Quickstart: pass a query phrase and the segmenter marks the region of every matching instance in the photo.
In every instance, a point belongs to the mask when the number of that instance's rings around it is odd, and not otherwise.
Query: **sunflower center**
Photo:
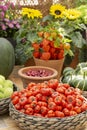
[[[61,11],[60,10],[56,10],[55,13],[56,15],[60,15],[61,13]]]

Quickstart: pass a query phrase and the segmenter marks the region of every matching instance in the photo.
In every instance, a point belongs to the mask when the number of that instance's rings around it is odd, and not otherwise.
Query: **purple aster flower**
[[[3,19],[5,15],[4,12],[1,12],[0,14],[0,18],[2,18]]]
[[[20,26],[17,22],[16,26],[19,30]]]
[[[15,9],[15,5],[12,3],[10,3],[11,8],[14,9]]]
[[[3,9],[3,5],[0,5],[0,9],[2,10]]]
[[[5,22],[9,22],[9,19],[5,18],[4,20]]]
[[[8,23],[8,25],[10,28],[14,28],[14,25],[12,23]]]
[[[7,6],[3,6],[3,11],[6,11],[8,9]]]
[[[6,27],[3,23],[1,26],[2,30],[6,30]]]
[[[17,21],[15,20],[12,21],[13,24],[17,24]]]

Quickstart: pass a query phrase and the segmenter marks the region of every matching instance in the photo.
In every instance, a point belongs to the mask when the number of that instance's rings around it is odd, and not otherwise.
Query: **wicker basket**
[[[45,118],[26,115],[22,113],[15,109],[12,103],[10,103],[9,106],[9,113],[11,117],[17,124],[21,129],[26,130],[83,130],[85,127],[87,123],[87,111],[82,112],[82,113],[75,116],[68,117],[66,118],[67,117],[63,118]]]
[[[24,0],[23,2],[23,6],[21,7],[27,7],[40,10],[42,12],[43,16],[47,15],[49,13],[49,9],[52,4],[53,4],[53,0],[37,0],[37,5],[34,0],[30,0],[30,2],[29,3]]]
[[[10,98],[2,98],[4,99],[0,99],[0,115],[7,113],[9,110],[9,108]],[[17,91],[17,87],[14,85],[13,89],[15,89],[12,91]]]
[[[86,99],[87,97],[87,91],[83,91],[82,94]]]

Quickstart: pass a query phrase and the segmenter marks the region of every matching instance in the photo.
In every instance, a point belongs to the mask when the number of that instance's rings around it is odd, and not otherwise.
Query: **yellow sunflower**
[[[65,17],[71,20],[73,20],[79,18],[81,16],[81,12],[75,9],[69,9],[64,12],[62,13],[66,16]]]
[[[27,8],[22,8],[22,15],[25,16],[25,14],[28,18],[32,18],[33,20],[34,16],[34,12],[33,9]]]
[[[34,10],[34,17],[41,18],[42,18],[42,14],[39,10],[35,10],[34,8],[33,12]]]
[[[55,4],[51,6],[50,9],[50,14],[54,16],[56,18],[62,18],[63,17],[63,13],[62,12],[66,9],[65,6],[64,6],[60,4]]]
[[[38,17],[42,18],[42,13],[38,10],[33,9],[29,8],[22,8],[22,15],[25,16],[25,15],[29,18],[35,19],[33,18],[40,18]]]

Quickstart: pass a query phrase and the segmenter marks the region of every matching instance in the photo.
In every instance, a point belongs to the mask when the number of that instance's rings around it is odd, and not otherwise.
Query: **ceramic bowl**
[[[21,78],[23,82],[23,86],[24,88],[28,86],[27,85],[31,82],[38,83],[44,82],[42,81],[47,81],[54,78],[57,78],[58,74],[57,70],[54,69],[49,67],[39,66],[28,66],[30,67],[25,67],[20,69],[18,72],[18,74]],[[30,75],[29,75],[30,71],[31,73],[35,73]],[[43,74],[44,73],[45,71],[45,74]],[[39,76],[38,74],[39,72]],[[42,72],[42,75],[41,74]]]

